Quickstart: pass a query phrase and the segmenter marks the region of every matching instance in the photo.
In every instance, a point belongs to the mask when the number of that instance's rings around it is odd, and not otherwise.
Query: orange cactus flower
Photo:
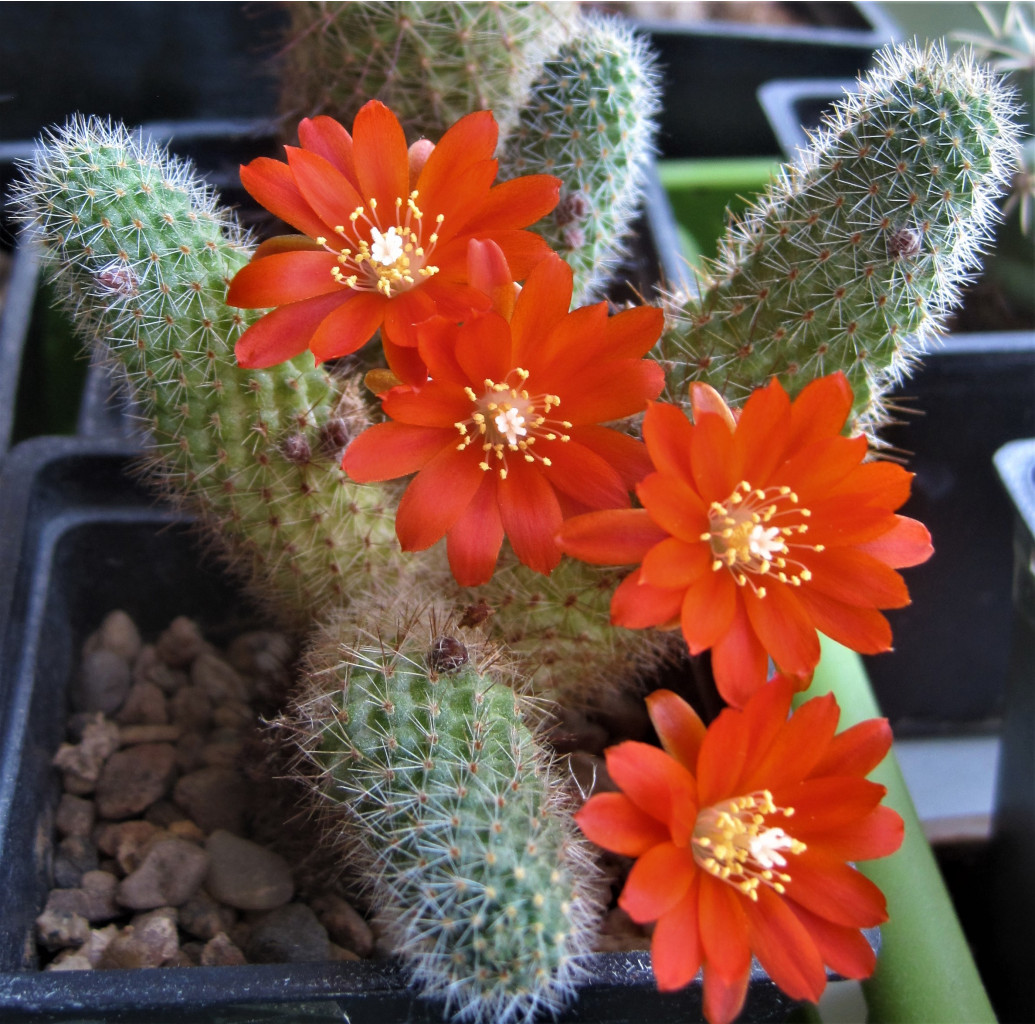
[[[908,498],[912,475],[888,461],[867,461],[867,439],[841,435],[851,409],[852,393],[842,373],[811,381],[793,402],[777,380],[751,394],[737,419],[715,391],[706,385],[692,386],[693,423],[674,405],[653,404],[645,415],[644,436],[655,470],[636,487],[643,509],[599,512],[568,520],[558,536],[563,551],[581,559],[605,565],[642,564],[618,586],[612,602],[612,621],[631,628],[680,626],[692,655],[710,649],[716,684],[726,703],[740,707],[767,678],[770,656],[780,671],[805,682],[819,659],[818,631],[863,654],[890,650],[892,630],[880,610],[907,605],[909,592],[896,569],[921,563],[932,554],[929,532],[918,521],[894,513]]]
[[[609,317],[605,302],[571,311],[572,270],[556,255],[537,264],[516,298],[505,280],[493,285],[504,265],[491,245],[474,243],[472,274],[493,297],[494,309],[458,324],[439,317],[420,326],[418,351],[431,379],[390,388],[381,398],[388,421],[366,429],[347,449],[342,467],[360,483],[390,479],[416,472],[399,503],[395,525],[403,550],[422,550],[446,535],[448,558],[456,580],[469,587],[490,580],[505,535],[519,560],[538,572],[549,573],[561,558],[554,539],[565,516],[591,509],[630,506],[629,490],[651,467],[642,443],[622,431],[599,425],[638,413],[663,389],[663,372],[656,363],[642,358],[659,336],[664,318],[660,309],[640,306]]]
[[[231,281],[226,302],[244,308],[277,307],[246,330],[235,347],[238,363],[251,368],[271,366],[311,349],[319,362],[356,351],[380,329],[387,345],[415,346],[414,324],[439,313],[460,319],[473,309],[488,309],[487,297],[466,281],[467,242],[474,237],[496,241],[520,280],[551,250],[540,236],[524,229],[551,210],[559,198],[559,180],[547,175],[526,176],[493,186],[498,164],[492,157],[499,131],[490,111],[477,112],[460,119],[433,148],[423,141],[407,149],[404,133],[394,113],[374,99],[357,112],[353,134],[327,115],[303,120],[299,126],[300,147],[286,147],[287,163],[261,157],[240,168],[243,186],[264,207],[302,233],[268,239]]]
[[[810,700],[788,718],[793,685],[781,677],[758,690],[742,709],[726,708],[706,730],[695,712],[674,693],[662,689],[647,697],[648,711],[664,749],[630,740],[605,751],[608,772],[620,791],[594,794],[576,814],[576,821],[590,841],[635,860],[618,903],[637,923],[655,922],[651,948],[653,970],[660,990],[676,990],[688,984],[703,967],[704,1011],[709,1024],[726,1024],[739,1015],[754,955],[775,983],[792,998],[817,1001],[826,986],[825,964],[852,980],[870,976],[876,960],[861,930],[887,920],[884,895],[848,862],[887,856],[901,845],[904,824],[897,813],[881,804],[885,788],[864,778],[888,752],[892,736],[886,720],[868,720],[834,735],[840,714],[832,694]]]

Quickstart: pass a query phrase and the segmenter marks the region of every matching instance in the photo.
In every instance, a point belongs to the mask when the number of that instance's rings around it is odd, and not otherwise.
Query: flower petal
[[[326,115],[320,115],[315,117],[302,119],[298,127],[299,142],[303,148],[324,158],[353,184],[357,181],[353,156],[353,141],[351,135],[338,121]]]
[[[869,943],[859,930],[834,924],[790,900],[787,905],[808,931],[816,945],[824,962],[838,974],[845,978],[858,980],[868,978],[873,972],[876,965],[876,956]]]
[[[892,637],[890,625],[887,620],[878,610],[847,605],[808,587],[802,587],[797,596],[805,607],[816,628],[825,635],[851,649],[864,654],[875,654],[890,650]]]
[[[649,399],[657,398],[664,386],[664,372],[658,364],[648,360],[612,360],[588,367],[578,376],[578,389],[571,389],[563,396],[560,410],[565,419],[576,425],[613,421],[641,412]]]
[[[670,841],[670,835],[666,826],[640,809],[622,793],[607,792],[593,795],[573,817],[588,839],[605,849],[629,857],[640,857],[653,847]]]
[[[500,511],[505,531],[512,548],[521,562],[537,572],[548,573],[560,562],[561,552],[554,539],[561,525],[562,516],[555,492],[545,476],[537,467],[512,459],[508,465],[506,478],[498,482],[497,489]]]
[[[688,587],[682,601],[680,621],[682,632],[691,654],[698,654],[718,643],[732,626],[737,613],[737,588],[726,571],[714,572],[707,568],[698,580]]]
[[[758,639],[749,621],[742,601],[737,601],[737,612],[729,629],[712,647],[711,661],[717,687],[724,700],[733,707],[742,707],[753,694],[766,682],[769,658],[765,649]]]
[[[683,589],[666,589],[655,587],[645,581],[640,570],[636,570],[622,581],[613,593],[610,610],[612,624],[632,629],[656,626],[667,627],[678,622],[683,595]]]
[[[809,673],[819,661],[820,647],[815,627],[795,593],[791,594],[791,588],[774,581],[763,598],[751,593],[744,593],[744,602],[752,627],[762,644],[782,671],[797,675]]]
[[[699,876],[695,874],[693,881],[680,901],[659,917],[652,933],[651,950],[651,963],[658,991],[673,991],[683,988],[692,981],[700,969],[702,961],[702,951],[698,918],[699,892]]]
[[[843,373],[837,372],[826,377],[814,379],[795,398],[791,413],[791,431],[788,440],[788,450],[800,449],[822,438],[840,434],[851,411],[853,400],[852,391]]]
[[[556,441],[535,446],[539,457],[549,458],[551,463],[548,478],[553,487],[577,501],[583,508],[600,509],[629,507],[630,502],[628,489],[616,470],[604,459],[593,451],[579,443],[574,434],[568,443]]]
[[[709,875],[702,873],[699,916],[707,983],[707,974],[712,971],[726,982],[733,982],[750,972],[751,952],[748,940],[748,924],[743,905],[745,898],[728,884]]]
[[[344,302],[349,293],[331,276],[331,269],[338,265],[334,254],[321,250],[315,251],[294,251],[266,256],[248,263],[236,273],[229,286],[226,298],[227,304],[244,308],[264,308],[284,305],[335,291]]]
[[[364,200],[349,181],[324,158],[306,150],[293,147],[285,147],[289,167],[303,198],[326,225],[314,238],[325,236],[333,244],[335,240],[342,238],[333,229],[338,226],[349,225],[349,215],[364,204]]]
[[[405,424],[387,422],[370,426],[351,442],[344,455],[342,467],[355,481],[365,483],[392,479],[418,471],[437,454],[452,444],[453,436],[450,432]]]
[[[618,430],[596,425],[582,425],[577,428],[572,428],[572,437],[604,459],[616,470],[628,489],[631,489],[653,469],[644,443]]]
[[[349,299],[325,317],[309,339],[309,346],[319,362],[350,354],[364,346],[375,334],[383,319],[386,301],[381,294],[354,292]]]
[[[698,870],[690,851],[669,841],[653,847],[636,860],[630,871],[617,904],[637,923],[648,923],[656,920],[679,904],[688,890]]]
[[[693,479],[690,455],[691,443],[694,429],[682,409],[669,403],[653,402],[648,404],[643,423],[643,437],[655,467],[664,477],[675,477],[692,487]]]
[[[235,346],[235,357],[239,366],[247,368],[263,368],[275,365],[292,358],[306,350],[310,339],[323,321],[346,299],[340,293],[316,297],[276,308],[251,325],[238,339]]]
[[[665,588],[681,588],[710,582],[712,557],[707,546],[701,543],[689,543],[676,537],[666,537],[646,554],[643,561],[643,576],[653,585]]]
[[[495,476],[485,472],[480,486],[447,535],[447,555],[453,576],[461,586],[477,586],[489,581],[493,574],[504,537],[504,529],[499,509]]]
[[[418,387],[404,386],[393,388],[385,395],[382,404],[385,413],[394,420],[410,424],[451,429],[458,443],[462,439],[455,425],[457,421],[466,420],[471,410],[471,403],[467,396],[442,382],[432,380]]]
[[[639,563],[651,547],[668,536],[650,518],[643,509],[616,509],[588,513],[572,517],[563,523],[557,534],[557,542],[563,552],[586,562],[599,565],[625,565]]]
[[[437,211],[440,195],[451,193],[457,173],[476,163],[491,160],[498,139],[498,128],[492,113],[488,111],[476,111],[461,118],[446,130],[426,161],[415,186],[419,193],[419,202],[434,204]],[[521,224],[532,223],[538,217],[534,217]]]
[[[353,156],[362,204],[373,198],[383,210],[392,210],[396,197],[406,198],[409,194],[409,166],[408,149],[401,125],[389,108],[377,100],[370,100],[358,111],[353,124]]]
[[[697,759],[706,729],[700,717],[686,701],[670,690],[660,689],[652,692],[645,699],[649,717],[665,751],[692,774],[696,773]]]
[[[895,524],[893,528],[877,538],[859,546],[860,551],[896,569],[918,565],[926,561],[934,553],[929,530],[921,523],[905,516],[895,516]]]
[[[526,175],[493,185],[477,212],[477,223],[479,228],[495,233],[499,229],[522,227],[536,222],[554,209],[559,199],[561,179],[550,175]]]
[[[422,550],[432,545],[452,528],[480,487],[484,474],[474,459],[465,457],[451,444],[432,457],[409,484],[399,503],[396,518],[396,531],[404,551]]]
[[[697,492],[679,478],[658,473],[653,473],[644,478],[636,487],[636,493],[653,520],[660,528],[690,544],[699,544],[703,533],[707,531],[709,526],[706,508]]]
[[[240,168],[241,182],[246,191],[263,207],[288,224],[312,238],[328,234],[328,227],[305,200],[288,165],[267,157],[259,157]]]
[[[758,893],[758,902],[747,906],[750,942],[753,951],[775,984],[792,999],[818,1001],[826,986],[826,974],[823,962],[816,945],[810,934],[801,921],[778,895],[766,886],[761,886]]]
[[[843,862],[809,849],[795,857],[791,871],[791,881],[787,883],[787,897],[831,922],[849,927],[864,928],[872,927],[887,920],[886,903],[880,889],[855,869]]]
[[[831,740],[819,761],[812,769],[811,776],[833,775],[865,777],[882,761],[890,749],[892,741],[892,731],[886,718],[862,721],[840,732]]]
[[[697,813],[696,788],[693,776],[679,763],[658,747],[635,741],[625,741],[605,750],[605,759],[609,775],[622,792],[642,811],[666,825],[674,842],[687,842]]]
[[[521,353],[527,360],[528,354],[537,350],[543,338],[547,337],[554,327],[567,316],[572,297],[573,279],[571,268],[555,254],[541,261],[529,275],[516,301],[510,327],[514,353]]]

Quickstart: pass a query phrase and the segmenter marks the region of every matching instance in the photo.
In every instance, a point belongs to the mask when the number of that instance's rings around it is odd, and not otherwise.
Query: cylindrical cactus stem
[[[499,0],[489,3],[462,3],[421,0],[358,2],[305,2],[289,4],[291,23],[282,56],[282,110],[292,129],[299,118],[322,112],[350,126],[360,106],[372,97],[382,100],[398,115],[411,139],[424,134],[436,138],[462,116],[478,109],[491,109],[505,132],[543,42],[566,33],[574,14],[575,4]]]
[[[535,735],[538,712],[501,677],[500,666],[468,646],[448,612],[425,604],[421,609],[377,615],[378,628],[358,628],[350,617],[327,627],[308,657],[305,688],[280,722],[298,739],[300,777],[312,786],[331,835],[350,849],[350,861],[363,863],[366,895],[386,926],[392,944],[424,991],[442,997],[458,1018],[486,1022],[526,1020],[562,1005],[569,997],[579,955],[591,949],[600,881],[587,848],[575,832],[564,787]]]
[[[562,179],[561,199],[554,211],[534,226],[575,270],[575,304],[600,296],[625,250],[639,209],[646,174],[655,144],[656,119],[660,106],[660,82],[647,46],[628,26],[616,19],[588,16],[581,19],[576,31],[548,54],[537,71],[522,105],[516,126],[506,137],[500,153],[500,178],[533,173],[552,173]]]
[[[1017,158],[1019,132],[1009,90],[964,52],[950,56],[939,44],[922,49],[907,45],[880,53],[877,67],[860,80],[858,91],[842,100],[795,164],[785,169],[742,219],[732,222],[698,297],[673,297],[669,327],[659,344],[658,356],[669,365],[671,397],[684,401],[688,382],[705,380],[735,405],[775,375],[793,395],[812,379],[839,369],[846,373],[856,396],[855,412],[864,428],[878,426],[883,416],[882,396],[909,368],[959,298],[960,286],[973,275],[997,217],[994,201],[1009,180]]]
[[[358,394],[316,367],[309,353],[267,371],[249,371],[237,367],[232,351],[249,315],[224,304],[228,280],[249,258],[248,242],[232,215],[222,208],[189,166],[126,130],[95,119],[76,119],[41,145],[13,196],[16,209],[41,246],[43,265],[85,342],[95,339],[124,370],[145,417],[151,475],[167,495],[196,511],[266,598],[287,619],[307,623],[316,608],[340,602],[345,591],[360,588],[364,577],[385,575],[384,562],[399,556],[394,530],[395,493],[387,488],[355,485],[338,469],[342,447],[367,421]]]

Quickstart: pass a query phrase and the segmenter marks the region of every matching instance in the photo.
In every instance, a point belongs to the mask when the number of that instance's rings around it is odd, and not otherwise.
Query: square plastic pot
[[[394,961],[66,972],[41,972],[35,950],[34,923],[49,890],[49,839],[61,785],[50,761],[62,739],[67,711],[66,693],[82,642],[110,609],[124,608],[152,637],[176,615],[191,615],[214,641],[260,624],[259,616],[227,578],[194,547],[189,520],[158,505],[126,476],[130,455],[119,443],[75,438],[35,438],[13,449],[0,477],[0,719],[3,725],[0,759],[0,1021],[113,1021],[151,1024],[321,1020],[367,1024],[441,1021],[442,1006],[413,995]],[[682,1024],[702,1019],[699,982],[676,994],[657,993],[646,953],[593,955],[576,1003],[557,1019],[562,1022]],[[752,1021],[784,1020],[792,1004],[756,966],[745,1012]]]
[[[785,5],[807,24],[756,25],[717,21],[685,22],[678,20],[679,5],[673,5],[677,16],[668,21],[646,20],[637,23],[657,52],[663,77],[664,103],[659,144],[663,155],[672,158],[764,155],[778,151],[775,138],[755,94],[763,83],[792,73],[801,78],[849,78],[871,65],[873,52],[898,37],[897,27],[880,5],[873,3],[818,3]]]

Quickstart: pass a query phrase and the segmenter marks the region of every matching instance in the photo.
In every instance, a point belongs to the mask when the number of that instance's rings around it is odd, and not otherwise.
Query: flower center
[[[792,549],[806,547],[814,551],[823,551],[823,545],[805,545],[793,540],[808,532],[808,524],[802,521],[810,517],[810,510],[799,505],[797,495],[788,487],[753,488],[747,481],[742,481],[725,502],[712,502],[708,512],[709,528],[700,538],[710,543],[715,558],[711,566],[714,571],[729,570],[739,586],[750,585],[758,597],[764,597],[767,589],[756,582],[755,577],[769,576],[796,587],[812,578],[809,569],[794,557]]]
[[[781,894],[792,876],[778,869],[787,867],[786,853],[797,855],[806,849],[805,844],[787,834],[783,828],[769,825],[766,816],[778,814],[791,818],[794,809],[776,807],[769,791],[763,790],[745,796],[733,798],[703,809],[698,814],[691,840],[691,850],[695,860],[701,868],[720,880],[727,882],[753,901],[757,901],[759,887],[765,884]]]
[[[546,394],[533,396],[524,387],[530,373],[520,367],[511,371],[503,381],[498,383],[486,378],[480,395],[469,386],[464,389],[474,408],[468,420],[454,423],[462,438],[456,449],[461,451],[478,442],[484,459],[478,464],[483,471],[497,470],[501,480],[507,478],[507,457],[520,455],[527,462],[550,467],[551,459],[541,452],[544,442],[568,442],[571,436],[563,432],[573,425],[567,421],[553,419],[550,414],[560,403],[559,396]]]
[[[338,283],[358,291],[378,291],[388,298],[405,291],[438,272],[439,268],[428,262],[438,240],[438,231],[444,218],[441,213],[436,217],[435,228],[424,240],[424,214],[417,204],[418,193],[415,189],[405,200],[398,196],[394,202],[392,223],[386,225],[379,212],[376,199],[371,198],[365,206],[359,206],[350,214],[348,225],[337,225],[334,232],[348,243],[336,251],[324,237],[316,237],[317,243],[337,253],[339,265],[332,268],[331,274]]]

